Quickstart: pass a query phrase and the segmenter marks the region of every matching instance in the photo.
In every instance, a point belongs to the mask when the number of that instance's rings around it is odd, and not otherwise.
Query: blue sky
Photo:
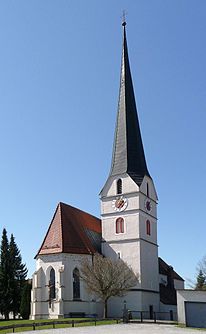
[[[118,97],[122,40],[121,21],[122,9],[127,11],[127,33],[130,61],[143,140],[149,170],[154,180],[159,197],[158,214],[158,233],[159,255],[176,269],[185,279],[194,278],[198,261],[206,254],[205,239],[205,209],[206,169],[205,146],[206,100],[206,45],[205,40],[206,22],[205,18],[206,4],[205,0],[103,0],[43,0],[1,0],[0,5],[0,150],[1,157],[0,170],[0,228],[6,227],[8,234],[13,233],[31,275],[35,268],[34,256],[40,246],[59,201],[65,202],[95,215],[100,216],[99,192],[108,175],[110,167]]]

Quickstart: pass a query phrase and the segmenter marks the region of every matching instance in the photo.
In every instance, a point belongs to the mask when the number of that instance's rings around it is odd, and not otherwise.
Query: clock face
[[[145,203],[145,207],[147,211],[151,211],[152,207],[151,202],[150,200],[146,199]]]
[[[128,203],[127,199],[122,196],[119,197],[112,201],[112,205],[114,209],[114,210],[119,212],[125,210],[128,204]]]

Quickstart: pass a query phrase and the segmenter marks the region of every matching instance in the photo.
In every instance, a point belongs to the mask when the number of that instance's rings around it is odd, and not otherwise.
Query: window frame
[[[55,300],[56,298],[56,276],[54,268],[53,267],[50,269],[49,278],[49,300]]]
[[[75,267],[72,272],[72,276],[73,288],[73,300],[81,300],[81,293],[80,278],[79,269],[76,267]]]
[[[122,180],[120,177],[116,182],[116,191],[117,195],[123,194],[122,193]]]
[[[147,219],[146,222],[146,234],[149,236],[151,236],[151,223],[149,219]]]
[[[150,195],[149,188],[149,183],[147,181],[146,186],[146,193],[147,197],[151,197],[148,195]]]
[[[125,233],[125,221],[123,217],[118,217],[115,221],[115,228],[116,234],[121,234]]]

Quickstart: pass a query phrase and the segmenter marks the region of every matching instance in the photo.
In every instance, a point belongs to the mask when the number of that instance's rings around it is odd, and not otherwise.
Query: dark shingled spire
[[[122,24],[123,28],[123,38],[122,61],[121,67],[120,88],[119,98],[117,119],[113,151],[112,164],[110,174],[111,177],[119,174],[126,173],[133,179],[138,186],[140,186],[145,175],[150,176],[147,167],[144,152],[141,136],[136,106],[129,62],[126,35],[126,23],[124,19]]]

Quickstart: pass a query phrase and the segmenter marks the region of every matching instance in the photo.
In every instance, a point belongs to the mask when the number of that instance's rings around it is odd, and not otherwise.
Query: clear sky
[[[158,233],[159,255],[170,264],[185,278],[194,278],[198,261],[206,254],[205,237],[206,215],[206,158],[205,154],[206,92],[206,0],[200,0],[29,0],[0,0],[0,152],[1,156],[0,171],[0,229],[6,228],[9,235],[13,233],[31,275],[35,269],[34,257],[40,246],[59,200],[100,217],[99,193],[108,175],[110,167],[118,98],[122,40],[121,17],[123,8],[127,13],[127,35],[130,61],[147,164],[155,183],[159,198],[158,213]]]

